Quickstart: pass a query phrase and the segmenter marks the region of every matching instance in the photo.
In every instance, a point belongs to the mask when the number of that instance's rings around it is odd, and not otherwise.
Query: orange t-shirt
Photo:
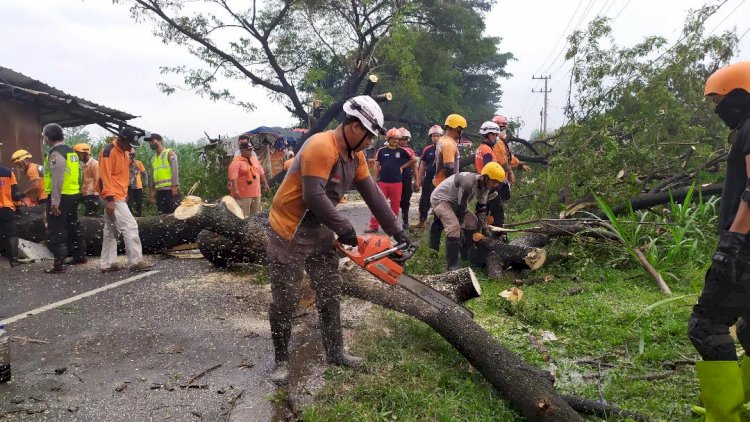
[[[88,162],[84,164],[80,163],[83,167],[83,182],[81,186],[81,192],[82,196],[98,195],[98,194],[95,188],[96,182],[99,178],[99,164],[96,159],[90,158]]]
[[[36,197],[37,202],[40,202],[46,199],[48,196],[44,188],[44,181],[39,172],[39,164],[29,163],[25,172],[25,173],[28,178],[34,189],[31,193],[32,196]]]
[[[292,164],[294,160],[294,158],[287,159],[284,163],[283,169],[286,171],[288,171]]]
[[[13,200],[12,193],[12,186],[17,184],[17,182],[14,173],[8,168],[0,167],[0,208],[10,208],[11,210],[15,210],[15,204]]]
[[[497,159],[497,162],[502,165],[507,165],[508,161],[509,152],[507,146],[503,140],[499,139],[498,140],[494,147],[493,146],[493,151]],[[519,161],[514,155],[510,161],[510,167],[514,169],[518,166]]]
[[[228,180],[235,180],[240,199],[249,198],[255,198],[260,196],[261,192],[261,182],[260,175],[265,174],[258,160],[253,157],[249,159],[240,156],[236,156],[228,168]]]
[[[117,146],[115,142],[105,146],[101,152],[99,158],[99,191],[101,196],[105,198],[109,196],[114,196],[115,200],[122,201],[126,199],[128,190],[130,174],[130,161],[129,154]]]
[[[270,157],[271,165],[271,171],[274,176],[280,172],[281,172],[284,164],[285,151],[281,150],[274,149],[271,154],[271,159]]]
[[[273,200],[269,218],[272,229],[279,235],[288,240],[292,239],[307,210],[307,206],[303,200],[302,177],[317,177],[326,181],[325,189],[327,196],[336,206],[352,183],[371,177],[364,152],[358,152],[352,160],[345,159],[339,153],[333,130],[314,135],[306,141],[298,153]]]
[[[455,141],[451,138],[445,135],[441,137],[436,145],[436,165],[437,171],[433,181],[433,186],[438,186],[441,182],[447,178],[446,174],[442,167],[446,164],[455,163],[455,173],[459,173],[459,152]]]
[[[480,174],[485,164],[484,159],[485,155],[490,154],[492,157],[492,161],[497,162],[497,157],[492,147],[487,144],[483,142],[479,147],[476,152],[475,157],[475,164],[476,172]]]

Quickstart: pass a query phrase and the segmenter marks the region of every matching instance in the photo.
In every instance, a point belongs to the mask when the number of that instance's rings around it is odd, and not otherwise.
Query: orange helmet
[[[91,148],[89,144],[85,143],[79,143],[74,146],[74,152],[81,153],[91,153]]]
[[[386,134],[386,140],[389,140],[393,138],[397,138],[397,139],[401,137],[401,131],[397,128],[393,128],[389,129]]]
[[[713,95],[711,94],[725,95],[736,89],[742,89],[750,94],[750,61],[741,61],[724,67],[717,70],[707,79],[704,91],[704,95]]]

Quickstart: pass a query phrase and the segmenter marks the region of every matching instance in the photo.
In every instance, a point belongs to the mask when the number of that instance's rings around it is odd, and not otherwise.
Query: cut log
[[[452,300],[459,303],[463,303],[469,300],[481,296],[481,287],[472,269],[467,267],[461,269],[440,274],[429,275],[420,277],[418,279]]]
[[[232,264],[252,263],[253,253],[249,253],[245,250],[245,246],[213,232],[209,230],[202,230],[199,234],[197,238],[198,249],[205,258],[215,266],[221,268],[225,268]]]
[[[352,263],[345,263],[340,268],[343,278],[342,291],[346,294],[412,316],[429,325],[451,344],[505,397],[529,420],[538,421],[579,421],[583,420],[556,392],[547,374],[539,369],[527,364],[503,346],[477,323],[457,310],[438,311],[403,289],[398,289],[378,281],[368,273]]]
[[[550,239],[547,235],[538,233],[530,233],[512,240],[509,245],[521,246],[531,248],[543,248],[550,243]]]
[[[175,211],[175,218],[196,227],[213,232],[230,240],[229,245],[242,245],[239,249],[227,246],[218,255],[223,257],[226,252],[228,262],[242,262],[259,263],[265,261],[267,240],[266,231],[268,220],[267,214],[261,214],[245,219],[241,218],[242,212],[234,199],[229,196],[224,196],[218,204],[206,204],[196,197],[187,197]],[[204,248],[210,245],[209,235],[204,235]]]
[[[474,247],[470,256],[472,263],[480,266],[489,265],[490,260],[494,262],[501,262],[504,267],[513,267],[517,269],[528,269],[535,270],[543,266],[546,259],[546,251],[541,248],[510,244],[505,243],[497,238],[474,235]],[[529,240],[540,240],[538,238]]]

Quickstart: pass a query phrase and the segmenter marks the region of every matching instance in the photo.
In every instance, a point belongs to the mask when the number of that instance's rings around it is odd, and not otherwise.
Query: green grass
[[[664,420],[693,421],[689,406],[700,402],[693,366],[678,366],[674,374],[658,380],[637,380],[647,375],[664,373],[664,362],[699,358],[687,337],[687,324],[691,310],[702,285],[703,263],[691,265],[683,261],[678,268],[661,267],[662,271],[669,270],[671,277],[664,277],[674,293],[669,298],[661,294],[654,282],[623,248],[613,244],[606,247],[588,240],[560,239],[547,252],[573,251],[575,258],[544,266],[532,277],[553,276],[551,282],[522,287],[524,300],[511,304],[499,296],[500,291],[512,286],[513,275],[507,275],[501,280],[489,280],[482,271],[478,271],[483,290],[483,296],[469,302],[468,306],[475,314],[477,321],[505,346],[529,363],[555,373],[558,391],[598,400],[602,396],[609,404]],[[445,340],[423,323],[390,311],[383,311],[369,324],[357,329],[352,349],[366,358],[366,370],[331,369],[327,373],[328,381],[314,406],[305,409],[303,419],[307,421],[437,420],[506,421],[524,420],[493,389]],[[436,255],[423,246],[406,267],[411,274],[444,272],[444,254]],[[540,336],[542,331],[552,331],[559,340],[544,343],[553,359],[546,363],[526,339],[529,333]],[[582,359],[603,361],[600,380],[598,367],[576,362]],[[704,253],[715,246],[712,236],[698,251]],[[571,287],[583,287],[583,293],[572,296],[566,293]],[[678,265],[680,252],[664,264]],[[660,235],[672,236],[668,229]]]

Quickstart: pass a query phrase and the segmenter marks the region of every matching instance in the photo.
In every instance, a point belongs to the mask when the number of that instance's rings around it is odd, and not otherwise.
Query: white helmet
[[[429,136],[436,134],[441,136],[445,133],[444,132],[441,126],[437,125],[433,125],[429,130],[428,135]]]
[[[366,95],[352,97],[344,103],[343,108],[344,112],[348,115],[357,118],[367,130],[375,136],[384,135],[386,131],[383,127],[384,121],[383,113],[380,107],[374,99]]]
[[[483,135],[489,134],[492,133],[499,134],[501,131],[500,127],[495,123],[491,121],[485,121],[480,128],[479,133]]]

